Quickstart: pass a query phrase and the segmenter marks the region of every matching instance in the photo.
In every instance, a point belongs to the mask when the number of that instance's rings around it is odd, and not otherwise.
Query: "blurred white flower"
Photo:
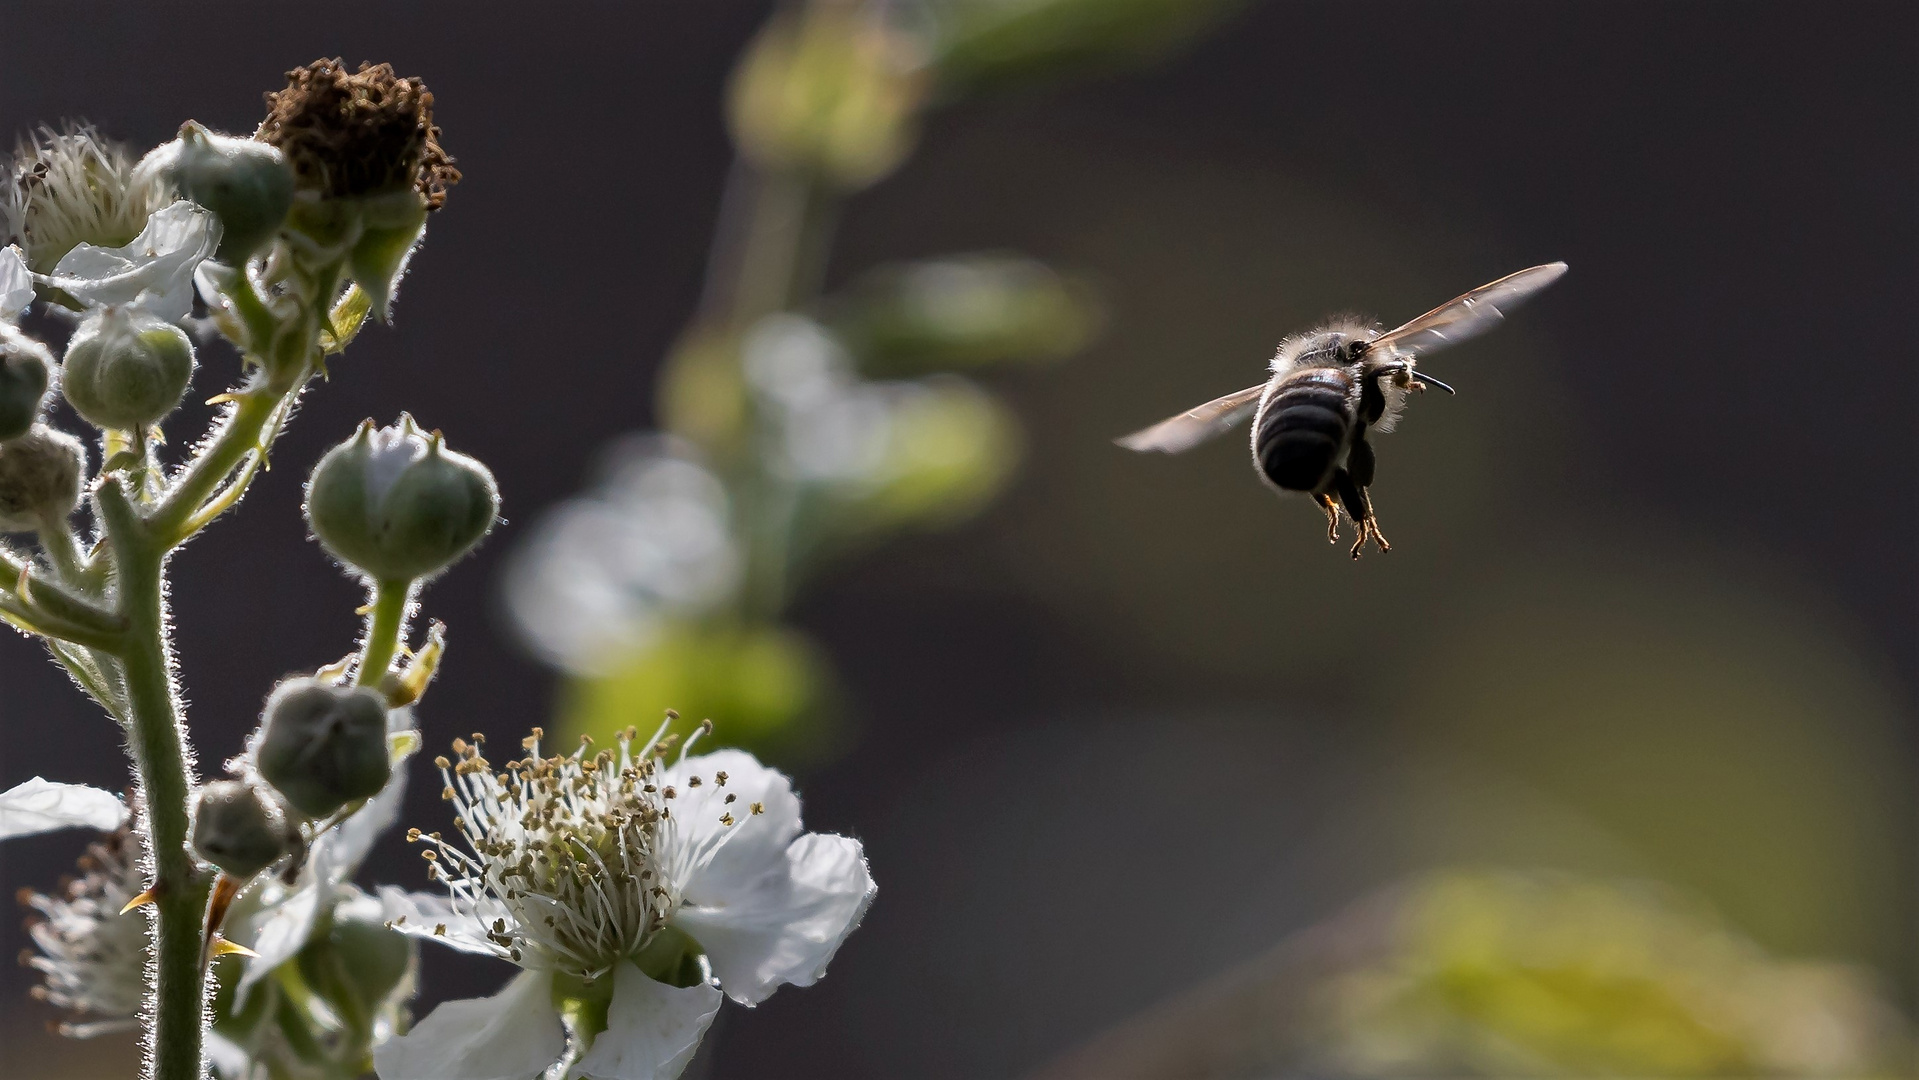
[[[88,307],[133,305],[163,321],[177,324],[191,313],[195,271],[217,249],[221,229],[216,215],[189,202],[177,201],[154,213],[134,241],[112,249],[81,242],[64,255],[46,280],[47,285],[61,289]]]
[[[73,248],[81,243],[111,247],[126,243],[140,233],[150,216],[174,199],[171,186],[158,176],[135,175],[136,159],[125,146],[100,136],[92,127],[81,125],[61,132],[44,126],[16,149],[9,171],[9,236],[0,239],[20,242],[32,269],[45,273]]]
[[[591,672],[644,646],[667,618],[697,614],[726,599],[739,579],[741,557],[730,534],[728,500],[724,485],[681,445],[658,437],[631,436],[613,445],[604,477],[590,493],[555,506],[535,526],[509,565],[505,593],[509,611],[526,644],[544,659],[572,672]]]
[[[81,1038],[136,1028],[146,986],[145,973],[150,936],[149,919],[144,912],[124,910],[145,888],[136,838],[123,827],[92,844],[79,862],[82,876],[67,883],[58,895],[23,893],[22,902],[37,914],[27,929],[40,954],[23,956],[24,963],[43,974],[44,983],[34,988],[34,996],[69,1011],[81,1018],[59,1024],[58,1031],[70,1037]]]
[[[119,797],[111,792],[84,785],[58,783],[35,777],[0,793],[0,840],[72,827],[86,827],[107,831],[119,828],[127,819],[130,813]]]
[[[742,345],[742,365],[747,381],[773,414],[775,446],[774,467],[795,480],[816,483],[858,483],[872,481],[885,468],[895,393],[891,386],[860,380],[844,347],[817,323],[800,315],[778,314],[759,321]]]
[[[18,319],[32,303],[35,297],[31,275],[19,250],[15,246],[0,247],[0,322],[11,322]]]
[[[567,1054],[566,1030],[552,1000],[554,974],[613,981],[607,1023],[578,1060],[579,1075],[597,1080],[667,1080],[685,1068],[725,994],[743,1005],[757,1005],[782,984],[812,985],[861,918],[876,891],[857,840],[802,831],[799,802],[787,778],[737,749],[665,763],[666,746],[654,741],[637,754],[630,729],[616,753],[540,758],[537,728],[524,757],[497,774],[476,745],[456,743],[457,762],[439,759],[469,852],[415,830],[409,836],[431,843],[432,875],[446,881],[449,897],[380,890],[392,927],[466,951],[504,958],[526,969],[495,997],[450,1002],[374,1053],[383,1080],[537,1077]],[[659,981],[638,966],[648,955],[678,971],[691,950],[700,954],[689,986]]]

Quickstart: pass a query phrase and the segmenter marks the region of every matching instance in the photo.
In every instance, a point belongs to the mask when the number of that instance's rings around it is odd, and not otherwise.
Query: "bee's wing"
[[[1158,451],[1170,454],[1182,452],[1224,433],[1254,412],[1267,383],[1262,383],[1214,400],[1115,441],[1121,447],[1140,452]]]
[[[1429,353],[1480,334],[1502,321],[1505,314],[1564,274],[1568,268],[1565,262],[1555,262],[1520,271],[1473,290],[1375,339],[1367,345],[1367,351],[1386,350],[1413,355]]]

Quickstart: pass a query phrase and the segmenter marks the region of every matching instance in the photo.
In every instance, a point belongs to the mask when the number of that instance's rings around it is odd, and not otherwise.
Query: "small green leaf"
[[[321,343],[326,354],[331,355],[343,351],[359,333],[372,309],[372,297],[356,282],[349,286],[331,310],[328,326],[321,331]]]

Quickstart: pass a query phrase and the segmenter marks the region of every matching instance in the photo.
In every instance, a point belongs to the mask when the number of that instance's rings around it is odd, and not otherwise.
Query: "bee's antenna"
[[[1417,381],[1434,386],[1450,395],[1456,395],[1456,390],[1446,383],[1423,372],[1415,372],[1414,377]]]

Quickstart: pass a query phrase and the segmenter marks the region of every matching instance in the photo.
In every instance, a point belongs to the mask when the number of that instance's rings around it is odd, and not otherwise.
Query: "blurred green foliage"
[[[847,731],[829,660],[781,617],[801,588],[835,563],[905,530],[947,528],[979,512],[1013,477],[1023,440],[1011,412],[968,374],[1065,360],[1094,339],[1103,316],[1089,285],[1018,254],[967,254],[876,268],[831,294],[821,282],[841,199],[890,175],[910,153],[928,106],[970,88],[1100,59],[1133,62],[1193,36],[1234,5],[1221,3],[951,0],[923,10],[869,0],[812,0],[780,7],[744,52],[730,82],[728,120],[738,153],[705,302],[660,372],[661,427],[680,442],[612,462],[607,480],[540,523],[510,572],[509,601],[532,648],[569,671],[558,726],[600,738],[676,707],[687,727],[711,716],[718,737],[788,762],[818,760],[844,744]],[[675,574],[710,585],[681,588]]]
[[[779,625],[713,626],[678,624],[668,627],[651,645],[628,655],[622,664],[604,674],[571,679],[558,710],[559,723],[566,732],[604,734],[613,718],[658,718],[671,708],[689,717],[724,717],[724,733],[729,743],[756,747],[790,762],[809,765],[833,754],[845,737],[833,667],[821,649],[802,633]]]
[[[1031,360],[1069,357],[1089,343],[1098,330],[1099,306],[1088,285],[1059,275],[1037,261],[1014,257],[979,254],[882,267],[867,273],[832,301],[825,315],[829,326],[849,345],[863,373],[878,377],[916,374],[928,370],[969,370]]]
[[[930,19],[935,23],[935,65],[942,83],[955,92],[1046,77],[1065,70],[1103,69],[1156,60],[1203,34],[1225,16],[1244,6],[1247,0],[935,0]]]
[[[1781,961],[1769,956],[1704,910],[1663,888],[1554,874],[1493,873],[1455,870],[1419,879],[1401,891],[1382,923],[1385,949],[1376,958],[1328,978],[1320,988],[1310,1042],[1343,1073],[1364,1076],[1784,1076],[1821,1078],[1891,1076],[1913,1049],[1899,1016],[1856,971],[1838,965]]]
[[[763,169],[802,172],[849,191],[863,187],[891,173],[911,151],[926,83],[920,42],[896,27],[883,7],[857,2],[817,2],[777,12],[756,38],[734,72],[729,101],[731,128],[740,155]]]

